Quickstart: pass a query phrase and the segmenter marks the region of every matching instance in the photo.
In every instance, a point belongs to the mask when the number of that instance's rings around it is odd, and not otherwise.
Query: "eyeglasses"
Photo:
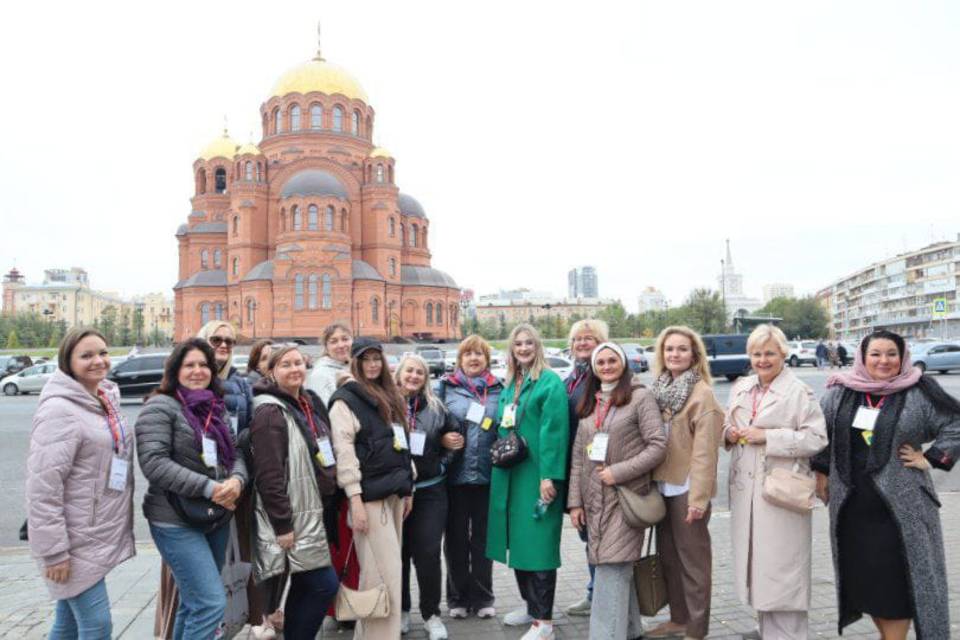
[[[226,338],[219,336],[211,336],[208,341],[214,347],[221,347],[219,346],[224,345],[228,348],[232,349],[236,342],[233,338]]]

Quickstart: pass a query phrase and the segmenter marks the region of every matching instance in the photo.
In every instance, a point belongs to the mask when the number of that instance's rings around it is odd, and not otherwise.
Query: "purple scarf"
[[[897,376],[887,380],[876,380],[869,375],[866,368],[860,347],[855,349],[855,361],[852,371],[848,373],[839,373],[831,375],[826,382],[827,387],[841,385],[859,392],[882,396],[893,394],[913,386],[919,381],[923,374],[920,369],[912,366],[909,348],[906,344],[901,360],[901,369]]]
[[[216,443],[219,461],[228,471],[232,470],[236,455],[231,428],[224,419],[226,413],[224,401],[208,389],[191,390],[183,386],[178,386],[177,395],[183,406],[183,414],[193,430],[197,447],[202,449],[201,441],[207,419],[212,415],[207,433]]]

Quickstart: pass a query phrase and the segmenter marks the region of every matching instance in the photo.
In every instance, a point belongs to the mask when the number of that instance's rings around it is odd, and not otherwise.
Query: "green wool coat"
[[[544,370],[537,381],[524,377],[518,402],[518,435],[527,440],[529,455],[522,463],[510,469],[492,468],[487,540],[487,556],[514,569],[529,571],[545,571],[560,568],[560,541],[564,511],[562,482],[566,480],[569,431],[569,414],[567,394],[563,382],[554,371]],[[552,479],[558,491],[558,497],[549,506],[542,518],[535,520],[533,515],[542,479]],[[516,384],[512,381],[500,395],[497,419],[499,425],[505,407],[513,402]],[[498,430],[498,437],[508,437],[510,430],[501,426]]]

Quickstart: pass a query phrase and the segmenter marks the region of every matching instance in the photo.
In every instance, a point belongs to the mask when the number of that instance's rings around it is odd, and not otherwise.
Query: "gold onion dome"
[[[202,150],[199,157],[203,160],[206,161],[216,157],[223,157],[233,159],[236,153],[238,145],[229,135],[225,130],[223,135],[215,139]]]
[[[254,155],[261,155],[261,151],[256,145],[251,142],[249,142],[241,146],[240,146],[235,155],[243,155],[247,154]]]
[[[374,158],[374,157],[391,158],[393,157],[391,153],[384,148],[380,147],[376,147],[370,152],[369,157]]]
[[[326,61],[319,55],[313,59],[293,68],[282,75],[273,88],[271,96],[281,97],[290,93],[306,94],[312,92],[318,92],[328,95],[341,94],[350,99],[355,99],[368,103],[367,95],[357,80],[342,68]]]

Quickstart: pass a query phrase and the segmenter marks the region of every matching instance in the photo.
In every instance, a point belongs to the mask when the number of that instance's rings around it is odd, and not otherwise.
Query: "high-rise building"
[[[763,286],[763,302],[765,304],[776,298],[794,298],[794,289],[793,285],[782,283],[771,283]]]
[[[591,266],[584,266],[572,269],[568,273],[568,296],[573,299],[580,298],[599,298],[598,280],[595,268]]]
[[[664,294],[654,287],[646,287],[639,297],[639,313],[644,313],[650,311],[659,311],[666,310],[669,304]]]

